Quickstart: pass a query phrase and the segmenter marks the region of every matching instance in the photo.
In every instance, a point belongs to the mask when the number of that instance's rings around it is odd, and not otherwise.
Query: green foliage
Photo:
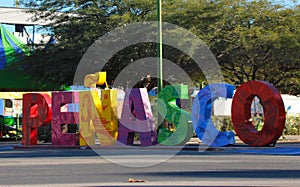
[[[222,132],[229,131],[233,131],[233,125],[231,119],[231,117],[223,116],[212,116],[211,119],[213,123],[218,130]]]
[[[36,14],[36,19],[52,20],[54,23],[48,30],[55,35],[55,39],[58,40],[58,44],[54,46],[49,46],[45,49],[42,48],[36,49],[34,54],[27,58],[20,64],[24,70],[41,78],[38,80],[41,86],[46,83],[52,83],[56,89],[60,89],[62,85],[71,85],[73,81],[73,77],[75,73],[77,65],[85,52],[91,44],[101,36],[116,27],[120,23],[112,16],[116,14],[116,9],[117,1],[92,1],[70,0],[66,1],[44,0],[37,1],[33,0],[27,0],[22,2],[28,7],[33,8],[32,12]]]
[[[300,52],[300,6],[296,6],[297,1],[292,2],[294,6],[286,6],[282,3],[277,4],[270,0],[251,1],[243,0],[205,0],[201,1],[195,0],[163,0],[162,5],[162,13],[163,21],[175,24],[189,30],[194,33],[208,45],[216,57],[222,69],[226,81],[235,85],[239,85],[250,80],[263,80],[273,83],[282,93],[299,94],[300,80],[300,69],[299,64]],[[28,7],[35,8],[36,19],[42,19],[55,20],[55,24],[49,29],[60,42],[46,50],[38,50],[21,64],[25,70],[40,77],[40,83],[51,82],[58,88],[62,85],[68,85],[72,84],[74,72],[81,58],[88,48],[95,40],[117,27],[134,22],[151,21],[157,20],[157,9],[156,0],[145,1],[141,0],[111,0],[107,1],[101,0],[84,1],[80,0],[69,0],[65,1],[51,0],[24,0],[24,4]],[[156,44],[144,43],[129,47],[121,51],[112,58],[105,68],[113,80],[123,67],[136,60],[147,57],[156,57]],[[164,57],[178,64],[197,82],[205,81],[203,74],[196,67],[190,57],[169,46],[164,46]],[[177,42],[185,42],[185,38],[179,38]]]
[[[295,73],[299,72],[299,54],[295,53],[300,50],[299,39],[299,22],[291,22],[298,18],[294,17],[299,14],[299,10],[287,10],[282,7],[273,5],[269,2],[265,1],[260,1],[259,3],[255,2],[243,2],[242,6],[240,4],[232,6],[235,11],[230,11],[224,14],[232,19],[227,19],[229,23],[226,23],[227,27],[221,27],[224,22],[218,24],[221,29],[217,38],[221,41],[216,43],[212,46],[212,50],[215,51],[217,57],[220,64],[223,68],[228,82],[235,84],[239,84],[251,80],[265,80],[272,83],[283,92],[290,92],[296,95],[297,90],[291,91],[289,86],[286,81],[297,77]],[[291,13],[286,14],[287,11]]]
[[[285,7],[280,4],[276,4],[266,0],[262,1],[230,0],[221,0],[217,1],[181,1],[165,3],[164,20],[179,25],[195,33],[208,44],[215,55],[223,71],[226,81],[235,85],[239,85],[250,80],[264,80],[272,83],[284,93],[299,94],[298,89],[300,85],[299,76],[300,69],[298,65],[300,57],[299,29],[300,25],[299,7]]]
[[[300,135],[300,115],[296,115],[292,116],[287,116],[286,121],[286,123],[284,131],[284,135]]]
[[[286,118],[285,127],[283,132],[283,136],[286,135],[300,135],[300,115],[293,115],[295,116],[287,115]],[[232,122],[231,117],[224,117],[216,116],[212,116],[212,120],[217,129],[221,131],[221,132],[228,131],[234,131]],[[261,130],[264,124],[263,121],[263,117],[261,116],[252,116],[252,121],[254,125],[258,131]]]

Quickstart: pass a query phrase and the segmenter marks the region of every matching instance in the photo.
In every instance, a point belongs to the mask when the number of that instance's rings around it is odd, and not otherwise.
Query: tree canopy
[[[207,44],[215,56],[221,68],[227,82],[237,86],[250,80],[265,80],[275,85],[282,93],[299,94],[300,80],[299,54],[300,48],[300,7],[296,1],[290,1],[288,6],[281,3],[274,3],[270,0],[206,0],[202,1],[194,0],[162,0],[162,13],[163,21],[180,26],[194,33]],[[23,3],[26,7],[33,8],[32,11],[36,13],[36,19],[48,19],[55,20],[55,24],[49,30],[59,41],[57,45],[44,49],[38,49],[29,57],[19,64],[24,70],[35,74],[40,77],[40,81],[55,83],[58,89],[61,85],[68,85],[72,84],[74,73],[80,60],[91,44],[100,37],[116,28],[133,22],[156,21],[157,17],[157,9],[156,0],[145,1],[141,0],[93,0],[89,1],[75,0],[60,1],[56,0],[24,0]],[[143,43],[126,48],[115,55],[105,68],[111,76],[110,80],[117,76],[121,69],[132,62],[142,58],[157,56],[156,43]],[[197,82],[201,82],[206,79],[195,67],[191,58],[185,54],[169,46],[164,45],[164,58],[171,60],[181,67]]]

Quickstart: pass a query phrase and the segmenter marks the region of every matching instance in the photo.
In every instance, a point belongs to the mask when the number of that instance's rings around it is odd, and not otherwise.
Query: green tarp
[[[22,57],[30,54],[30,51],[27,45],[22,43],[19,39],[10,32],[1,24],[0,25],[0,70],[3,69],[13,63],[16,62]]]

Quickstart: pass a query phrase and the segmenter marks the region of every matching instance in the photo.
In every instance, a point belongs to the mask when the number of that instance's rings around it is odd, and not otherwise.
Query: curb
[[[170,150],[193,151],[224,151],[247,150],[259,150],[266,149],[285,148],[283,147],[289,148],[291,147],[300,148],[300,136],[286,136],[286,139],[279,139],[275,146],[251,147],[245,144],[236,136],[236,142],[235,144],[222,147],[209,147],[204,144],[197,138],[193,138],[183,146],[165,146],[161,145],[151,146],[145,147],[137,145],[131,146],[122,145],[122,144],[111,146],[102,146],[98,145],[94,146],[81,146],[77,145],[73,146],[62,146],[52,145],[48,143],[28,146],[29,145],[23,145],[18,142],[0,142],[0,151],[15,149],[16,150],[44,149],[59,149],[57,150],[66,149],[91,150],[140,150],[145,151],[154,150],[152,151],[159,150]]]
[[[187,144],[184,146],[151,146],[147,147],[135,146],[127,146],[123,145],[109,146],[102,146],[98,145],[94,146],[59,146],[45,145],[41,145],[23,146],[25,145],[9,146],[13,148],[11,149],[19,150],[40,149],[68,149],[89,150],[128,150],[126,151],[135,150],[143,151],[170,150],[193,151],[222,151],[243,150],[249,150],[268,149],[277,148],[272,146],[258,147],[250,147],[246,145],[239,145],[241,144],[232,145],[221,147],[210,147],[203,145]]]

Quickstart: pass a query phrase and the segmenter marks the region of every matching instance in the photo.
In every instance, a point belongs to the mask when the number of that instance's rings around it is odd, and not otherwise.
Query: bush
[[[284,127],[283,135],[300,135],[300,115],[298,114],[299,115],[290,116],[286,116],[285,129]],[[212,116],[212,119],[217,129],[223,132],[226,131],[234,131],[232,122],[231,117],[220,117]],[[252,117],[253,123],[255,126],[257,130],[261,130],[261,129],[263,125],[263,117],[261,116],[257,116],[259,117]]]
[[[284,132],[283,134],[286,135],[300,135],[300,116],[299,114],[297,115],[291,116],[287,116],[286,118],[286,122]]]
[[[50,143],[52,138],[51,135],[51,125],[46,125],[48,126],[42,126],[38,128],[38,141],[41,143]],[[77,133],[79,132],[78,125],[74,124],[67,124],[67,126],[65,125],[61,128],[68,130],[64,133]]]

